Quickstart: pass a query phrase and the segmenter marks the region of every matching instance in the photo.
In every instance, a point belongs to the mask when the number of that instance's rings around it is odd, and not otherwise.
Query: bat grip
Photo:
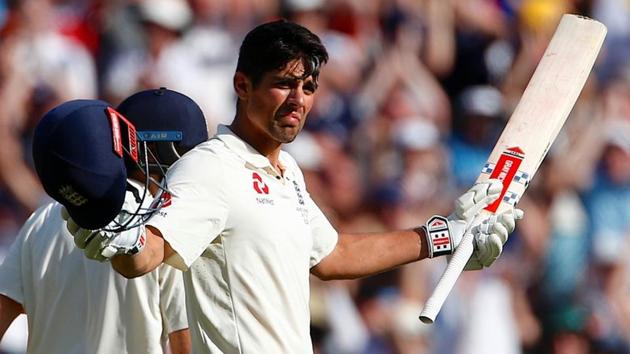
[[[426,302],[424,307],[419,317],[420,321],[426,324],[432,324],[445,301],[474,251],[473,238],[473,234],[469,231],[472,226],[477,224],[480,218],[479,214],[466,230],[461,241],[449,262],[445,270],[437,284],[433,292]]]

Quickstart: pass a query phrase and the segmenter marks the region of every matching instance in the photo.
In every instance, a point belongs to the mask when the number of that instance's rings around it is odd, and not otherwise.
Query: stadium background
[[[489,270],[465,273],[433,326],[422,325],[416,318],[446,261],[421,262],[364,280],[328,282],[312,281],[312,332],[317,354],[454,353],[539,354],[630,353],[630,119],[630,2],[626,0],[61,0],[0,0],[0,251],[5,251],[30,213],[47,199],[33,172],[30,146],[32,131],[40,116],[54,105],[72,98],[102,98],[116,105],[126,96],[145,87],[165,86],[188,94],[203,107],[212,134],[217,123],[230,123],[236,103],[230,86],[239,44],[245,33],[258,23],[282,16],[298,22],[320,35],[332,58],[322,73],[318,100],[299,139],[286,147],[302,165],[311,194],[340,231],[366,231],[415,226],[434,213],[449,213],[453,199],[473,182],[523,90],[562,12],[579,13],[599,20],[608,26],[609,33],[596,67],[573,112],[520,206],[525,212],[501,259]],[[0,346],[0,353],[24,352],[24,321],[13,327]]]

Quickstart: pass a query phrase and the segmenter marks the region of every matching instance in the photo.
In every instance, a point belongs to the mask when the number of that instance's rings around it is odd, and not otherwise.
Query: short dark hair
[[[244,73],[252,82],[255,87],[259,83],[263,75],[270,71],[282,69],[289,62],[299,58],[305,66],[304,78],[312,75],[316,82],[321,66],[328,61],[328,54],[319,37],[305,27],[283,19],[274,21],[262,24],[256,27],[247,34],[242,43],[240,48],[236,71]]]

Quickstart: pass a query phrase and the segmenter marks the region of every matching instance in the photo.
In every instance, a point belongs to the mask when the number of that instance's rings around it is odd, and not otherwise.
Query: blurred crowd
[[[0,0],[0,250],[9,246],[29,214],[47,199],[32,169],[30,145],[34,125],[46,110],[72,98],[101,98],[115,105],[128,95],[143,88],[164,86],[184,93],[196,100],[205,112],[211,135],[218,123],[231,123],[236,106],[231,81],[243,35],[256,24],[282,16],[304,25],[319,35],[332,58],[321,74],[317,100],[301,136],[286,147],[303,168],[310,193],[338,230],[363,232],[417,226],[433,214],[449,214],[453,200],[475,180],[527,84],[563,12],[593,17],[608,26],[608,35],[596,66],[567,122],[518,206],[526,212],[500,258],[490,269],[463,274],[434,325],[421,324],[417,316],[445,266],[446,260],[423,261],[363,280],[323,282],[312,279],[312,335],[317,354],[519,354],[630,354],[630,101],[630,2],[624,0],[81,0]],[[20,339],[14,339],[3,351],[20,353]]]

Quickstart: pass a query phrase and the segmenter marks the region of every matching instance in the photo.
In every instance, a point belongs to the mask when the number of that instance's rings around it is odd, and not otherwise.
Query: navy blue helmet
[[[189,97],[171,90],[162,88],[138,92],[122,102],[117,110],[107,103],[99,100],[75,100],[66,102],[56,107],[44,115],[35,130],[33,145],[35,168],[46,192],[54,199],[64,205],[75,222],[82,227],[89,229],[103,228],[110,223],[121,210],[127,189],[134,189],[126,181],[131,169],[140,168],[146,177],[144,194],[136,196],[140,205],[144,199],[150,197],[147,192],[149,184],[154,184],[163,190],[167,190],[165,179],[157,181],[149,177],[151,173],[158,173],[162,178],[167,168],[184,153],[208,138],[205,118],[199,106]],[[156,210],[139,208],[135,213],[145,215],[139,220],[144,220]],[[111,231],[121,231],[138,225],[117,225]]]
[[[121,150],[114,151],[114,136],[119,134],[112,129],[108,110],[114,110],[108,103],[98,100],[71,100],[60,105],[46,113],[35,128],[33,142],[33,156],[36,171],[45,190],[51,197],[65,206],[71,216],[80,226],[91,229],[103,227],[117,215],[123,204],[125,195],[127,174]]]
[[[148,159],[148,164],[154,172],[165,170],[183,154],[198,144],[208,139],[206,121],[201,109],[191,98],[178,92],[164,88],[140,91],[125,99],[116,109],[134,124],[136,128],[140,145],[144,143],[151,143],[152,148],[147,152],[149,156],[145,155],[144,149],[140,149],[140,163],[144,168],[144,164]]]

